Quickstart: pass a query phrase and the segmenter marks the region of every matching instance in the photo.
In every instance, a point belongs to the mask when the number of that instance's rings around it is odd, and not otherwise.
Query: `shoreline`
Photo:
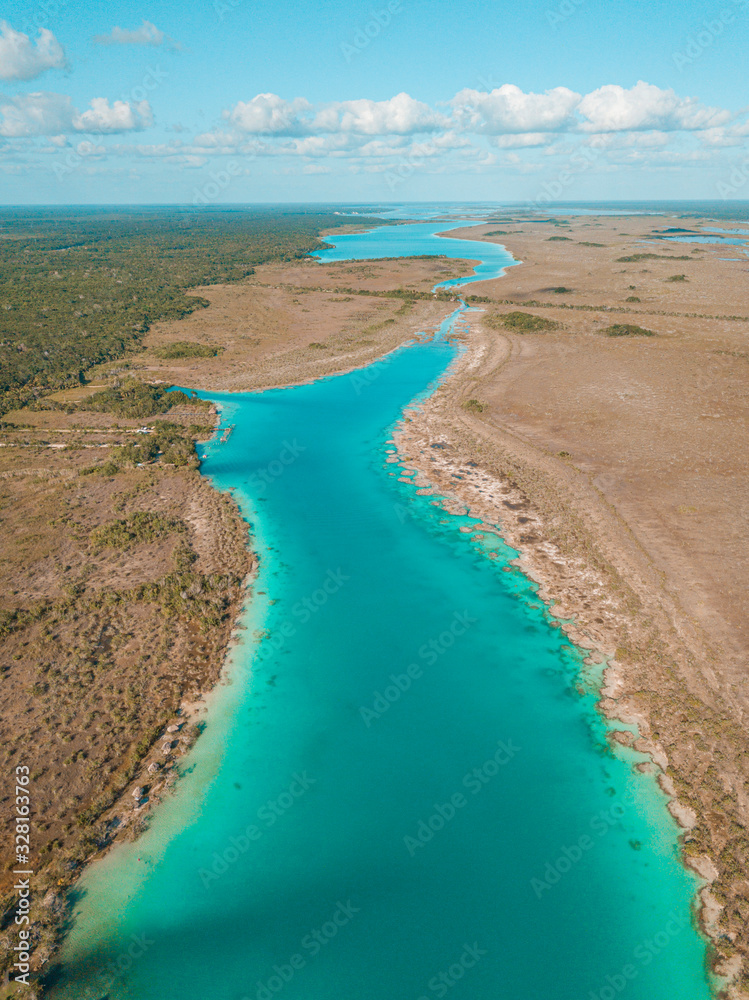
[[[605,603],[606,579],[562,552],[548,531],[543,512],[509,476],[498,476],[485,467],[474,451],[469,458],[451,456],[451,451],[464,445],[451,436],[450,420],[442,410],[447,407],[445,392],[460,391],[459,382],[482,361],[482,346],[463,340],[464,349],[445,374],[442,384],[427,399],[407,408],[392,437],[398,463],[406,470],[415,469],[421,485],[433,489],[448,511],[455,505],[464,507],[468,516],[481,520],[477,530],[493,530],[520,555],[510,563],[538,586],[538,597],[545,604],[550,617],[580,651],[587,653],[585,664],[604,665],[596,708],[608,727],[607,738],[648,757],[650,761],[633,765],[635,770],[652,774],[665,798],[665,806],[677,826],[682,865],[703,883],[695,889],[693,917],[706,944],[715,996],[742,997],[733,987],[741,962],[718,955],[721,933],[717,920],[723,907],[711,890],[719,874],[712,858],[706,855],[687,857],[683,852],[685,840],[699,819],[694,809],[680,799],[673,781],[668,774],[669,758],[654,738],[646,715],[618,702],[626,690],[622,664],[617,661],[616,621],[591,627],[590,622],[578,623],[579,616],[588,616],[588,589],[596,589]],[[635,734],[621,727],[636,726]]]
[[[140,761],[137,770],[111,804],[96,820],[103,828],[102,838],[74,870],[69,883],[44,890],[43,906],[49,919],[43,922],[32,919],[32,926],[42,927],[42,934],[33,951],[41,951],[42,963],[36,969],[37,983],[44,996],[46,976],[53,970],[67,934],[73,901],[70,896],[90,868],[126,843],[138,841],[148,829],[150,820],[156,809],[172,796],[184,775],[180,770],[185,760],[195,749],[209,720],[211,699],[224,687],[232,683],[230,672],[233,655],[241,643],[240,635],[245,629],[243,621],[250,609],[251,588],[259,576],[261,561],[255,544],[256,536],[249,531],[249,523],[231,491],[221,489],[197,467],[197,472],[203,482],[218,495],[226,496],[238,517],[247,528],[244,548],[247,555],[248,567],[232,607],[227,614],[228,634],[222,650],[215,679],[196,692],[185,695],[159,728],[159,732]],[[214,423],[213,434],[203,444],[220,441],[223,429],[220,407],[214,404],[209,412]],[[143,794],[136,799],[134,791],[143,789]],[[0,998],[5,996],[6,988],[0,987]],[[44,868],[34,874],[42,875]]]

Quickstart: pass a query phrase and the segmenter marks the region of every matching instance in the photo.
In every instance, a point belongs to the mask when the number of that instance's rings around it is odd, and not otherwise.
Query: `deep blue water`
[[[458,531],[472,520],[448,515],[387,464],[389,435],[406,405],[434,387],[456,354],[447,337],[460,309],[431,341],[409,344],[367,369],[297,387],[252,394],[214,394],[233,433],[205,449],[203,471],[220,488],[233,491],[249,522],[262,564],[226,684],[211,698],[208,728],[188,759],[176,793],[156,810],[149,830],[136,844],[124,844],[85,873],[56,1000],[269,1000],[432,1000],[585,1000],[623,995],[628,1000],[707,1000],[704,944],[689,922],[695,882],[678,861],[676,829],[653,778],[634,773],[635,754],[609,750],[595,707],[596,679],[551,619],[529,582],[509,563],[515,554],[494,535],[479,540]],[[347,244],[356,260],[382,245],[378,233]]]

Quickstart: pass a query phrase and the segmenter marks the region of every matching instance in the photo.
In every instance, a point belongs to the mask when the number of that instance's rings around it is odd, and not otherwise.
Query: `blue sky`
[[[324,0],[260,4],[255,0],[111,2],[95,10],[71,0],[5,3],[0,34],[0,199],[3,203],[494,200],[693,198],[749,198],[749,0],[658,0],[469,0]]]

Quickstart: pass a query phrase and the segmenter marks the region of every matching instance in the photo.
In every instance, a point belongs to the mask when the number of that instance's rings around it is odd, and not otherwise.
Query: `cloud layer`
[[[407,135],[445,128],[450,124],[447,118],[405,93],[401,93],[388,100],[378,101],[363,99],[331,103],[316,110],[310,102],[303,98],[287,100],[273,94],[258,94],[249,101],[238,103],[224,114],[225,119],[244,133],[256,135],[301,136],[342,133],[361,135]]]
[[[468,134],[502,137],[498,143],[504,147],[527,147],[544,144],[544,135],[568,133],[602,133],[640,131],[689,132],[720,128],[734,118],[727,110],[706,106],[694,97],[682,98],[671,89],[662,89],[641,81],[629,90],[617,85],[606,85],[584,96],[562,86],[540,93],[526,93],[511,83],[489,91],[462,90],[449,103],[445,114],[403,92],[383,102],[364,99],[336,102],[316,107],[303,97],[289,100],[272,93],[259,94],[247,101],[240,101],[223,113],[225,121],[242,133],[255,136],[302,137],[315,135],[344,134],[355,136],[403,136],[451,131]]]
[[[26,35],[13,29],[7,22],[3,21],[0,24],[0,79],[7,81],[27,81],[36,78],[46,71],[54,68],[63,69],[67,66],[64,50],[51,31],[42,28],[35,43]]]
[[[0,136],[7,138],[26,138],[38,136],[54,136],[87,132],[107,134],[141,130],[153,124],[152,112],[148,101],[135,102],[115,101],[111,104],[106,98],[95,98],[91,100],[88,109],[82,112],[77,111],[69,96],[45,92],[38,92],[7,98],[0,97]]]
[[[164,45],[174,46],[173,40],[151,22],[144,19],[139,28],[133,30],[125,29],[118,26],[114,27],[109,34],[94,36],[93,40],[96,44],[105,45],[134,45],[158,47]]]
[[[106,160],[163,162],[178,170],[211,168],[218,158],[236,157],[236,168],[253,173],[263,159],[277,161],[264,169],[276,174],[381,174],[391,188],[420,170],[429,173],[512,175],[546,177],[576,175],[592,168],[601,171],[630,167],[671,170],[681,167],[706,167],[717,162],[723,151],[747,143],[749,116],[746,109],[734,113],[641,81],[630,88],[608,83],[584,95],[562,85],[536,94],[509,83],[489,90],[464,89],[450,99],[432,106],[403,92],[384,100],[364,98],[315,104],[307,98],[262,93],[235,102],[206,130],[189,138],[170,138],[168,132],[192,130],[175,126],[150,141],[111,141],[108,136],[146,131],[155,121],[144,87],[135,88],[120,101],[98,96],[79,110],[68,95],[45,92],[0,96],[0,147],[9,171],[21,169],[24,150],[35,150],[42,162],[72,148],[93,169],[107,171]],[[163,44],[169,39],[148,21],[134,32],[117,29],[102,44]],[[65,57],[43,33],[36,48],[51,66]],[[19,33],[12,32],[13,52],[31,50],[31,43],[13,41]],[[14,72],[31,72],[31,67],[18,58]]]

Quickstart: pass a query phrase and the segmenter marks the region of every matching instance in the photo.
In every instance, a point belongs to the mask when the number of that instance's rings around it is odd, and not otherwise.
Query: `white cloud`
[[[83,131],[108,132],[119,132],[143,129],[153,124],[153,113],[147,100],[134,103],[119,100],[110,105],[106,98],[94,98],[90,103],[90,108],[81,114],[74,117],[73,126],[76,130]]]
[[[590,147],[602,150],[608,150],[632,148],[650,149],[661,148],[667,145],[672,139],[668,132],[658,131],[648,132],[624,132],[618,133],[610,132],[591,135],[586,143]]]
[[[271,93],[259,94],[247,101],[240,101],[222,115],[229,125],[247,135],[273,138],[320,139],[326,136],[344,136],[349,144],[357,137],[404,137],[430,134],[441,140],[445,136],[447,147],[454,148],[469,134],[486,135],[499,149],[520,149],[547,146],[562,134],[705,132],[722,126],[733,119],[731,112],[703,105],[695,98],[678,96],[675,92],[641,82],[628,90],[617,85],[606,85],[583,97],[567,87],[557,87],[542,93],[526,93],[510,83],[488,92],[464,89],[449,102],[449,116],[403,92],[379,102],[365,98],[315,106],[305,98],[286,99]],[[327,146],[331,155],[340,155],[339,151]]]
[[[339,132],[363,135],[409,135],[421,132],[427,132],[446,127],[449,123],[447,119],[424,103],[416,100],[406,93],[402,92],[388,100],[378,101],[363,99],[334,103],[320,110],[311,123],[311,130],[318,132]]]
[[[299,135],[305,128],[300,117],[301,113],[310,109],[310,103],[302,98],[289,101],[270,93],[257,95],[247,102],[240,101],[229,111],[224,112],[224,117],[242,131],[253,134]]]
[[[553,142],[555,137],[553,133],[536,133],[508,134],[497,136],[493,141],[496,146],[501,149],[532,148],[546,146]]]
[[[690,131],[707,129],[724,124],[733,117],[728,111],[704,106],[696,98],[681,98],[671,89],[664,90],[641,81],[628,90],[618,85],[606,85],[585,96],[579,104],[579,110],[585,119],[583,129],[596,132],[652,130],[675,131],[681,130]]]
[[[0,25],[0,79],[24,81],[34,79],[49,69],[66,68],[67,64],[63,48],[48,29],[40,29],[39,36],[35,43],[26,35],[13,29],[5,20]]]
[[[506,84],[487,93],[465,88],[450,101],[458,124],[465,131],[481,132],[494,135],[508,133],[530,133],[560,131],[574,124],[574,112],[580,101],[580,95],[564,87],[557,87],[542,94],[525,93],[516,85]]]
[[[388,100],[376,101],[365,99],[336,102],[315,109],[305,98],[286,100],[274,94],[258,94],[247,102],[241,101],[224,113],[224,118],[243,131],[252,134],[269,134],[300,137],[308,135],[341,134],[374,136],[383,135],[408,135],[444,128],[449,124],[448,119],[422,102],[417,101],[404,92]]]
[[[100,156],[106,154],[106,148],[102,145],[93,143],[89,140],[84,140],[77,144],[76,149],[77,153],[82,156]]]
[[[109,34],[96,36],[92,39],[94,43],[104,45],[136,45],[158,47],[166,44],[174,48],[179,48],[178,44],[151,22],[143,20],[142,24],[135,30],[124,29],[118,26],[114,27]]]
[[[46,92],[38,92],[7,98],[0,97],[0,137],[24,138],[36,136],[58,136],[79,132],[113,133],[140,130],[152,124],[153,118],[150,106],[146,100],[133,104],[123,101],[115,101],[111,106],[106,98],[96,98],[91,101],[88,109],[81,113],[76,110],[69,96]]]

